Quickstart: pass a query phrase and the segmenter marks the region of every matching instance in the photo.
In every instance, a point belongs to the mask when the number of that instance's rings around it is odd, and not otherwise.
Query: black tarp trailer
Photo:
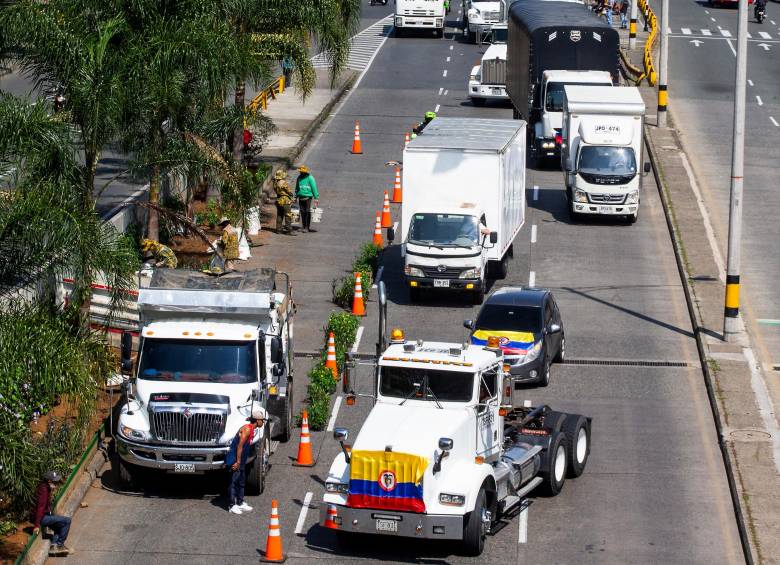
[[[513,117],[535,123],[541,103],[539,89],[542,73],[547,70],[585,70],[608,71],[612,75],[614,85],[619,83],[619,33],[582,4],[564,1],[517,0],[511,5],[508,26],[507,71],[507,88],[513,107]]]

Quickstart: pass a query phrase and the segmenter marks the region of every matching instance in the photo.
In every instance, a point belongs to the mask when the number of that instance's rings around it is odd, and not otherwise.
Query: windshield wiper
[[[433,392],[429,385],[426,385],[426,390],[430,395],[433,399],[436,405],[439,409],[443,409],[442,405],[441,405],[436,396]]]
[[[420,383],[414,383],[414,385],[412,389],[403,400],[399,405],[400,406],[404,404],[412,395],[417,393],[421,387]]]

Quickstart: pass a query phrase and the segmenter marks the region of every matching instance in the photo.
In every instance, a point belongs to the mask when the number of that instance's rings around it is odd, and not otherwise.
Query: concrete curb
[[[659,192],[669,233],[674,243],[675,260],[680,278],[683,284],[684,295],[695,338],[707,395],[716,429],[718,443],[724,464],[732,503],[735,514],[741,544],[745,561],[749,565],[754,563],[749,534],[746,524],[732,462],[724,434],[724,426],[715,394],[714,380],[707,360],[709,349],[702,335],[703,322],[693,300],[693,291],[690,281],[691,273],[687,273],[682,256],[682,239],[672,219],[668,201],[671,197],[665,187],[659,171],[658,160],[653,142],[648,134],[647,125],[644,134],[645,143]]]
[[[63,494],[56,506],[56,513],[73,517],[87,493],[92,483],[97,477],[99,471],[108,459],[101,441],[97,441],[92,449],[92,453],[87,455],[88,460]],[[48,557],[48,552],[51,542],[38,534],[34,539],[26,553],[17,563],[21,565],[42,565]]]

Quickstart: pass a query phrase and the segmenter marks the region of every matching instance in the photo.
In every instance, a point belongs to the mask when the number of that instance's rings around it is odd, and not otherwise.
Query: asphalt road
[[[584,476],[568,483],[557,498],[533,498],[525,520],[511,517],[489,541],[480,560],[463,558],[453,544],[374,539],[340,548],[331,533],[316,526],[323,479],[339,446],[325,433],[313,434],[317,465],[310,469],[291,466],[298,442],[277,447],[266,493],[249,501],[257,510],[246,517],[225,512],[224,483],[213,477],[156,477],[135,493],[116,493],[113,473],[107,468],[86,499],[89,506],[79,511],[71,535],[79,564],[254,563],[264,544],[271,498],[279,499],[284,547],[290,562],[309,563],[314,560],[449,563],[740,563],[741,552],[714,430],[669,237],[652,177],[646,177],[639,220],[634,226],[595,221],[573,224],[568,219],[560,171],[528,169],[528,220],[515,242],[515,255],[503,285],[525,285],[532,276],[537,285],[554,289],[564,319],[570,363],[553,367],[552,383],[547,389],[527,388],[527,399],[593,416],[593,450]],[[299,307],[297,348],[303,352],[321,347],[317,332],[329,308],[330,280],[345,273],[358,246],[370,238],[375,213],[393,178],[384,162],[401,157],[403,133],[428,110],[437,108],[442,116],[512,117],[509,106],[473,107],[465,97],[466,76],[481,50],[450,33],[443,41],[427,37],[389,38],[356,89],[346,98],[303,156],[320,184],[324,211],[318,233],[276,238],[259,250],[266,261],[291,271]],[[454,296],[441,296],[421,305],[409,305],[399,278],[400,264],[397,246],[385,251],[382,276],[389,289],[389,325],[404,327],[409,338],[461,341],[465,336],[461,321],[474,316],[476,308]],[[371,404],[362,398],[354,408],[342,405],[330,424],[347,427],[355,435]],[[376,336],[376,307],[371,301],[359,350],[372,353]],[[360,119],[364,155],[349,154],[355,120]],[[296,399],[304,397],[304,382],[298,377]],[[302,376],[309,365],[302,358],[296,370]],[[364,391],[369,368],[360,368]]]
[[[780,255],[776,252],[780,238],[780,193],[777,189],[776,165],[780,157],[780,3],[768,2],[766,19],[762,25],[754,22],[752,5],[749,9],[748,72],[743,219],[742,264],[743,308],[758,346],[757,352],[768,371],[780,364],[780,303],[777,299],[777,281],[780,276]],[[725,257],[728,228],[728,213],[731,167],[737,10],[732,8],[713,8],[700,1],[685,0],[673,3],[670,14],[670,105],[687,154],[690,159]]]

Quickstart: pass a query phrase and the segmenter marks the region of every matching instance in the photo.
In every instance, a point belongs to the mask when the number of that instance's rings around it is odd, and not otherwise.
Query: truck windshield
[[[421,245],[442,246],[473,246],[479,244],[479,225],[476,217],[468,215],[428,213],[424,214],[414,214],[408,237],[410,243]]]
[[[256,382],[256,342],[217,342],[213,341],[153,339],[146,338],[143,344],[139,372],[139,378],[147,380],[166,381],[224,383],[249,383]]]
[[[592,175],[619,175],[624,176],[636,174],[637,166],[634,152],[632,148],[608,146],[590,146],[586,145],[581,147],[579,163],[579,172]]]
[[[517,306],[493,304],[486,304],[481,309],[475,325],[476,329],[500,331],[530,332],[537,334],[541,332],[542,324],[542,311],[540,307],[534,306]]]
[[[383,366],[381,370],[380,393],[385,396],[404,399],[449,402],[467,402],[471,400],[473,393],[474,373]]]
[[[492,34],[491,43],[496,44],[506,44],[508,40],[508,28],[498,28],[494,27],[492,30]]]
[[[546,87],[545,104],[545,110],[553,112],[562,112],[563,110],[564,87],[567,85],[576,86],[574,85],[589,86],[612,86],[612,82],[600,83],[565,82],[549,82]]]

